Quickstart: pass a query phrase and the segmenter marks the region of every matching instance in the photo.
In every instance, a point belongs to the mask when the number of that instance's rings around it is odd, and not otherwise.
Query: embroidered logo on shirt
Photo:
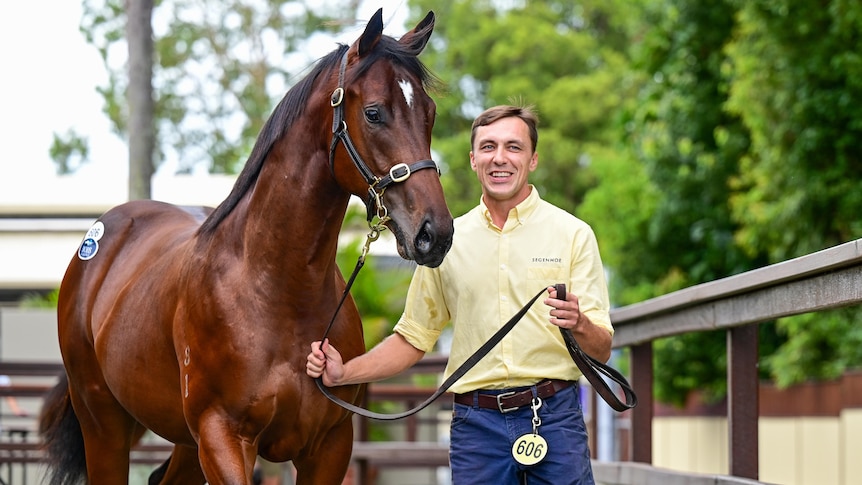
[[[560,263],[562,262],[562,258],[556,257],[535,257],[531,258],[531,263]]]

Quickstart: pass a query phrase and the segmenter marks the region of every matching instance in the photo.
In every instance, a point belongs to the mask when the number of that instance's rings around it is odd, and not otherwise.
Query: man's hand
[[[309,376],[313,378],[322,377],[324,384],[328,387],[337,386],[344,374],[344,367],[342,358],[339,352],[330,344],[328,339],[323,342],[321,351],[321,341],[316,341],[311,344],[311,351],[307,357],[306,371]]]
[[[607,362],[610,357],[612,342],[612,333],[605,328],[594,324],[589,318],[580,311],[578,297],[572,293],[567,293],[565,301],[557,298],[555,287],[548,287],[549,298],[545,299],[544,303],[553,308],[550,312],[550,323],[562,328],[569,329],[582,349],[590,356],[602,362]]]
[[[578,299],[576,295],[569,293],[565,295],[557,296],[555,287],[548,287],[549,297],[543,302],[552,308],[549,321],[554,325],[574,331],[578,330],[577,328],[582,319],[582,313],[580,312]]]

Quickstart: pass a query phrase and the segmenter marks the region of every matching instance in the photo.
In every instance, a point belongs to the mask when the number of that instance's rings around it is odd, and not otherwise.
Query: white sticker
[[[104,224],[100,221],[96,221],[93,225],[87,232],[85,238],[93,239],[95,241],[99,241],[104,234],[104,229],[105,231]]]

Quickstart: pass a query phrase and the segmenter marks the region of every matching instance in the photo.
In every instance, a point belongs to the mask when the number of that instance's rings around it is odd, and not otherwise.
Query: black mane
[[[211,234],[232,211],[243,197],[255,184],[267,156],[274,145],[294,122],[303,114],[309,97],[318,78],[323,74],[339,67],[342,57],[350,46],[342,45],[321,59],[310,73],[287,92],[263,127],[244,167],[240,173],[230,194],[212,213],[204,222],[199,230],[199,234]],[[416,56],[420,53],[411,50],[389,36],[382,36],[372,52],[362,58],[360,65],[351,72],[351,77],[344,82],[348,83],[358,78],[380,59],[387,59],[403,67],[419,78],[426,90],[437,88],[440,84],[438,80]]]
[[[276,107],[260,132],[250,155],[238,177],[232,190],[228,196],[204,222],[200,228],[199,233],[207,234],[212,232],[229,213],[235,208],[246,192],[253,187],[261,171],[264,162],[269,152],[276,142],[283,134],[303,113],[315,82],[320,75],[338,65],[342,55],[347,50],[347,46],[341,45],[337,49],[321,59],[311,72],[288,91]]]

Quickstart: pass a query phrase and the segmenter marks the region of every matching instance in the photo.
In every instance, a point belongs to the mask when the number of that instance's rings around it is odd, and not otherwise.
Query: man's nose
[[[504,163],[507,161],[506,154],[505,150],[501,147],[502,148],[497,148],[494,152],[492,160],[492,162],[497,163]]]

